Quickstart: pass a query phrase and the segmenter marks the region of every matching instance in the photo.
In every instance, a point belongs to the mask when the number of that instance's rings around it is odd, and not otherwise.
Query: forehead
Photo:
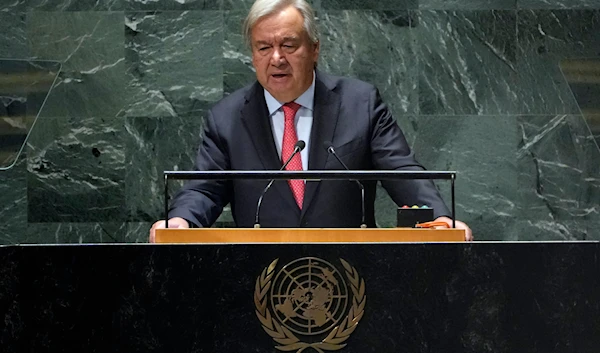
[[[305,34],[304,24],[304,20],[300,12],[295,8],[290,6],[275,13],[260,19],[254,26],[252,29],[252,40],[263,40],[273,38],[280,38],[299,37]]]

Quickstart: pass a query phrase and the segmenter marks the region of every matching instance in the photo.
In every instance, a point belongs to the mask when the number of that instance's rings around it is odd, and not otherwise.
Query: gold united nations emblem
[[[355,330],[363,315],[366,302],[365,283],[360,277],[354,267],[344,260],[340,259],[344,272],[340,273],[337,268],[327,261],[313,257],[305,257],[290,262],[276,273],[278,258],[262,271],[256,282],[254,297],[256,312],[264,330],[278,344],[274,347],[282,351],[295,351],[300,353],[309,348],[319,352],[338,350],[346,346],[345,342]]]

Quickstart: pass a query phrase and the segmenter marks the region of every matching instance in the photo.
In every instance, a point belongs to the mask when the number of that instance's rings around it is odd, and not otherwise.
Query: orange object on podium
[[[409,242],[461,242],[465,240],[465,231],[461,229],[426,229],[404,228],[267,228],[197,228],[193,229],[156,229],[156,243],[200,243],[219,244],[228,243],[236,244],[253,243],[386,243]]]

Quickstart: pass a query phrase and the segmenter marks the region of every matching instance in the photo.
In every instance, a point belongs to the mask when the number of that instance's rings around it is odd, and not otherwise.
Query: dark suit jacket
[[[424,170],[415,159],[402,132],[374,86],[355,79],[336,77],[316,71],[313,123],[310,139],[309,170],[344,169],[323,147],[323,141],[331,141],[341,159],[353,170]],[[208,112],[203,139],[196,160],[196,170],[279,170],[282,165],[274,143],[269,116],[262,86],[257,82],[237,91],[221,100]],[[361,222],[360,189],[354,181],[335,181],[307,182],[302,211],[296,204],[287,182],[277,180],[264,197],[259,221],[263,227],[358,227]],[[182,217],[196,226],[209,226],[214,223],[227,203],[231,203],[233,217],[238,227],[252,227],[258,198],[268,181],[239,180],[226,182],[204,181],[190,181],[175,197],[168,217]],[[385,181],[381,183],[398,205],[428,205],[434,208],[435,217],[450,214],[432,181],[423,180],[405,181]],[[374,206],[376,182],[365,181],[367,225],[375,228]]]

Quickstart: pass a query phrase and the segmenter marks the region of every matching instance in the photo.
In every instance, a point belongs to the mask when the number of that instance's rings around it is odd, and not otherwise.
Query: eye
[[[260,52],[264,52],[270,49],[272,47],[269,45],[264,44],[266,45],[259,45],[255,48]]]

